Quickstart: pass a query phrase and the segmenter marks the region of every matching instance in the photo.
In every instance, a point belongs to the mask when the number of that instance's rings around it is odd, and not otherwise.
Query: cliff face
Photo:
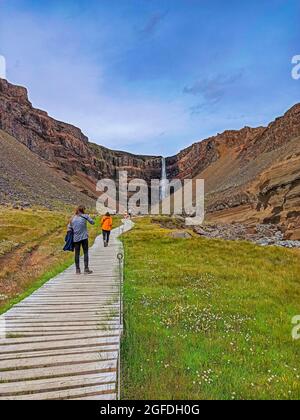
[[[118,170],[128,170],[129,178],[139,177],[149,180],[153,178],[159,178],[161,165],[160,158],[155,157],[137,156],[123,152],[112,151],[103,147],[90,143],[81,130],[71,125],[56,120],[48,116],[46,112],[33,108],[28,98],[27,89],[13,85],[0,78],[0,129],[11,135],[26,146],[34,153],[42,158],[67,181],[83,192],[92,197],[97,197],[95,187],[97,180],[107,177],[116,179]]]
[[[175,156],[167,159],[167,169],[169,177],[176,176],[180,178],[204,178],[206,182],[206,196],[207,220],[220,222],[275,223],[281,225],[287,238],[300,239],[300,104],[293,106],[284,116],[278,118],[267,127],[251,128],[247,127],[238,131],[228,131],[193,145]]]
[[[228,153],[232,150],[243,150],[245,145],[249,144],[264,131],[264,128],[251,128],[247,127],[239,131],[227,131],[214,137],[208,139],[194,144],[176,155],[167,159],[167,163],[168,175],[171,177],[178,177],[182,179],[187,178],[193,178],[209,166],[220,159],[223,154]]]

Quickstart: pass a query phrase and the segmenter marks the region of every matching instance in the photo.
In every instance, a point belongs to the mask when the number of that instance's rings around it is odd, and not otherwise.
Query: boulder
[[[193,236],[187,232],[173,232],[169,235],[175,239],[189,239]]]

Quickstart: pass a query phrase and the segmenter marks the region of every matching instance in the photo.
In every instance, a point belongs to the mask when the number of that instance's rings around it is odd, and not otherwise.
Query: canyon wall
[[[205,178],[207,221],[258,223],[276,223],[284,228],[288,237],[300,236],[300,103],[265,127],[252,128],[248,127],[236,131],[230,130],[194,144],[176,155],[166,159],[168,178]],[[41,159],[66,182],[70,184],[80,192],[92,198],[97,198],[96,181],[102,178],[117,178],[119,170],[127,170],[130,178],[142,178],[148,182],[161,177],[161,156],[141,156],[119,151],[113,151],[90,142],[80,129],[52,118],[46,112],[33,108],[25,88],[13,85],[0,78],[0,129],[11,135]]]
[[[207,220],[220,222],[270,223],[279,224],[285,231],[287,238],[300,239],[300,104],[297,104],[282,116],[271,123],[266,127],[251,128],[247,127],[237,131],[228,131],[203,141],[194,144],[177,155],[167,159],[167,171],[169,177],[190,178],[205,178]]]

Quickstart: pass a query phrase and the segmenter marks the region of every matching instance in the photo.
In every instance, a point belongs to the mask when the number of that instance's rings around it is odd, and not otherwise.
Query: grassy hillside
[[[300,252],[271,247],[265,248],[242,242],[227,242],[219,240],[209,240],[196,237],[189,239],[172,239],[170,231],[150,222],[148,218],[137,222],[136,228],[124,237],[126,251],[125,311],[126,329],[123,344],[123,399],[300,399],[299,369],[300,351],[300,341],[293,341],[291,335],[291,318],[300,313]]]
[[[45,210],[16,210],[0,207],[0,313],[22,298],[29,294],[35,289],[73,263],[73,254],[62,251],[67,224],[70,217],[69,213],[52,212]],[[100,230],[97,222],[96,226],[89,227],[90,233],[90,242],[92,243]]]

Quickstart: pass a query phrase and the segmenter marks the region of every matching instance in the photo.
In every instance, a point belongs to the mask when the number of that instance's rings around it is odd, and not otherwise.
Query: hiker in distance
[[[94,226],[95,222],[89,215],[85,214],[86,210],[85,206],[79,206],[76,210],[74,215],[70,221],[68,228],[69,231],[73,232],[73,240],[75,252],[75,256],[76,274],[81,274],[80,263],[80,252],[82,247],[84,254],[84,267],[85,265],[84,274],[90,274],[94,273],[89,269],[89,247],[87,222]]]
[[[102,233],[103,235],[104,247],[107,247],[109,243],[110,235],[112,228],[113,224],[113,220],[109,212],[102,218],[101,223]]]

